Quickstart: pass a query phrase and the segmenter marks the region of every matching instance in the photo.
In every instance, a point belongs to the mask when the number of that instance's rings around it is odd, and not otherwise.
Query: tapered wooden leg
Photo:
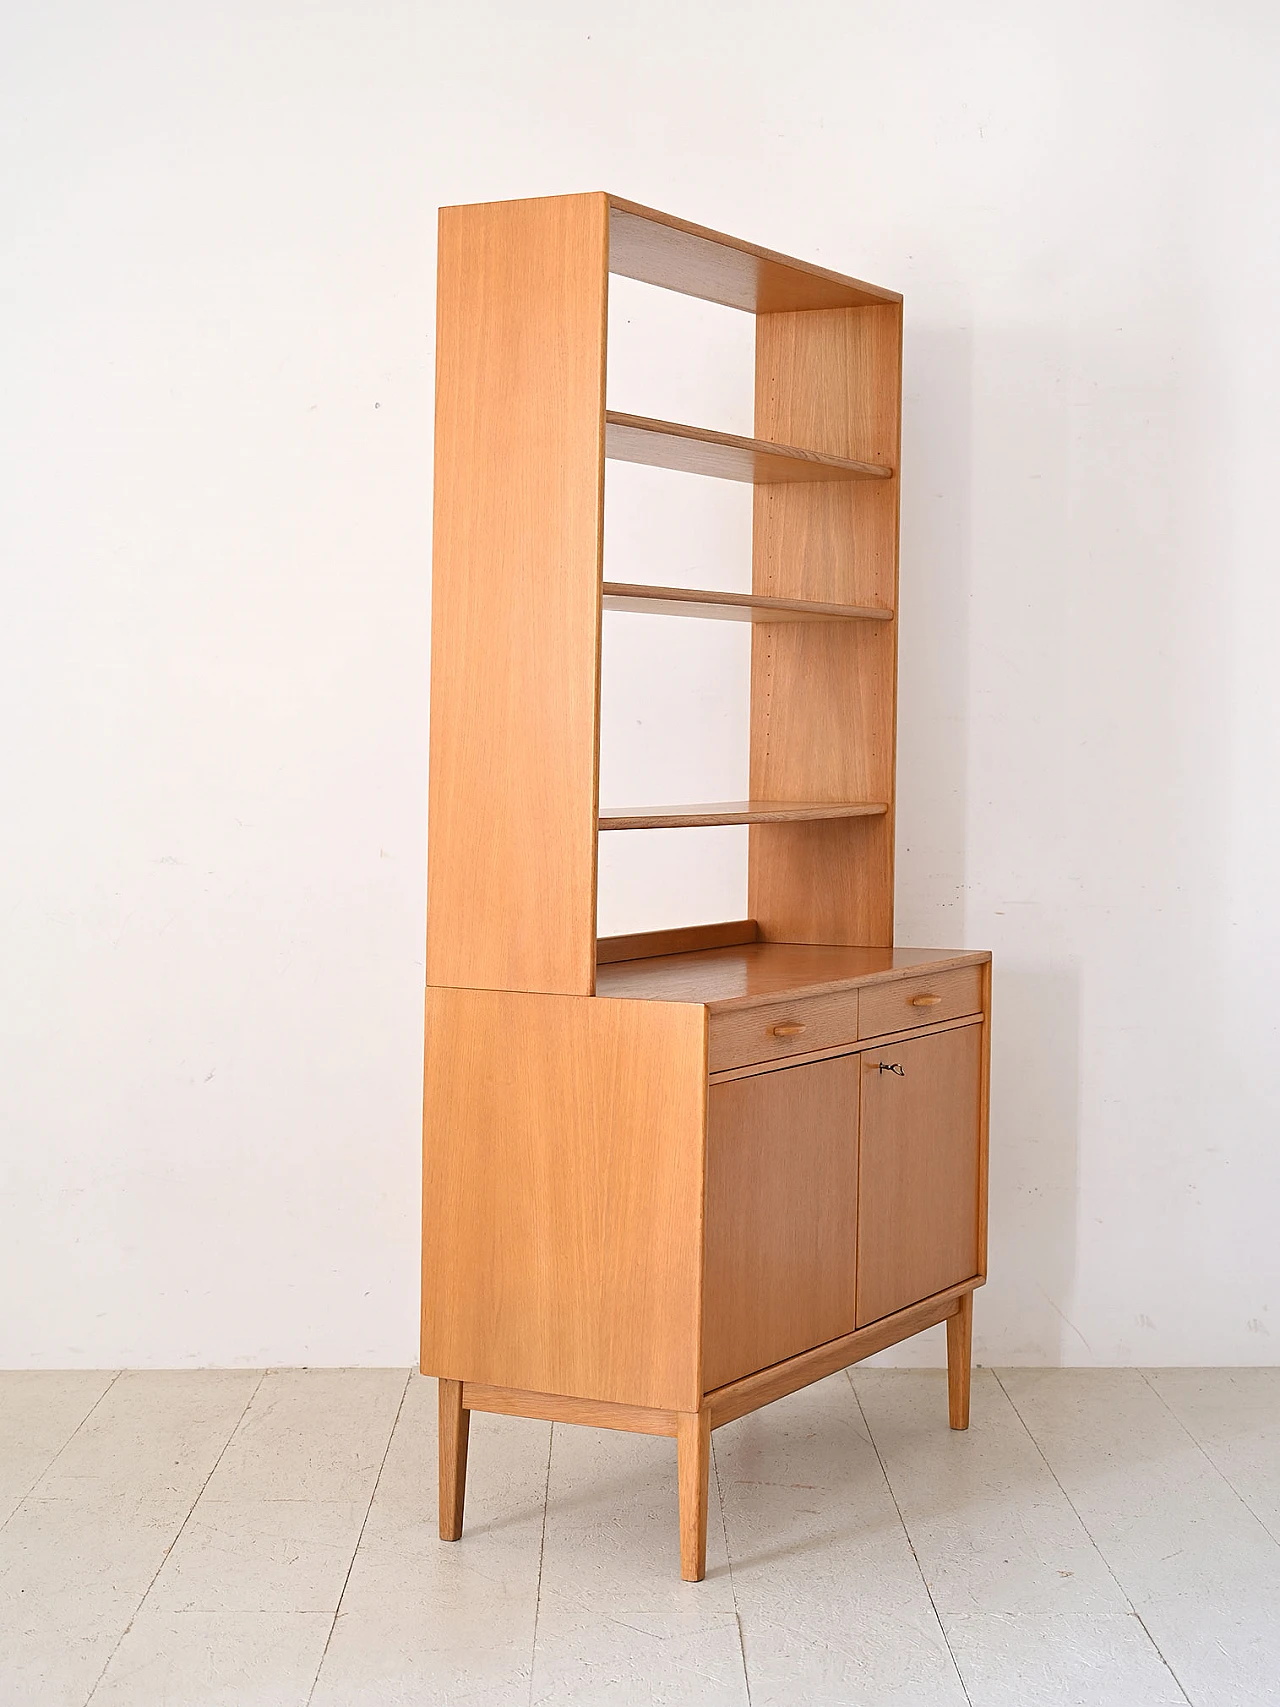
[[[470,1412],[462,1407],[462,1382],[441,1378],[438,1382],[439,1428],[439,1528],[441,1540],[455,1541],[462,1537]]]
[[[710,1455],[710,1412],[705,1406],[700,1412],[677,1412],[677,1437],[681,1575],[684,1581],[701,1581],[705,1574],[706,1536]]]
[[[973,1292],[966,1292],[961,1296],[957,1311],[947,1319],[948,1390],[950,1427],[954,1430],[963,1430],[969,1427],[971,1371]]]

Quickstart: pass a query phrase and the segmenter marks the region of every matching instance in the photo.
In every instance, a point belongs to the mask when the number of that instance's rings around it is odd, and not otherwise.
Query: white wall
[[[978,1301],[979,1357],[1017,1362],[1272,1362],[1280,1345],[1279,698],[1277,534],[1277,11],[1269,4],[711,4],[120,3],[8,7],[0,56],[3,427],[3,1175],[0,1179],[0,1364],[410,1363],[415,1348],[435,206],[600,187],[902,289],[906,295],[899,940],[996,951],[990,1285]],[[734,628],[609,619],[606,791],[653,799],[741,782],[745,636]],[[748,320],[620,287],[613,400],[730,427],[749,424]],[[609,492],[609,571],[746,584],[744,493],[620,470]],[[684,863],[704,917],[742,906],[741,837],[717,831],[655,851],[606,848],[603,925],[661,921]]]

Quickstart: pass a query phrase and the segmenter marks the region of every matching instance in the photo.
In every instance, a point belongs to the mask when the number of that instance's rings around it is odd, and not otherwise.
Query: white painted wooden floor
[[[949,1432],[942,1374],[853,1369],[715,1433],[708,1580],[696,1587],[677,1580],[674,1442],[482,1416],[473,1419],[466,1536],[457,1546],[438,1542],[434,1514],[435,1383],[397,1371],[0,1374],[0,1702],[5,1707],[294,1707],[611,1704],[864,1704],[868,1707],[1271,1707],[1280,1702],[1280,1371],[976,1371],[972,1430]]]

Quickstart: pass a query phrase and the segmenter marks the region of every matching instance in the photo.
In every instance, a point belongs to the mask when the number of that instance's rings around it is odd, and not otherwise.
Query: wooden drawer
[[[863,988],[860,992],[858,1037],[865,1039],[981,1012],[981,966],[972,966]]]
[[[710,1016],[709,1067],[711,1072],[791,1056],[856,1041],[858,1034],[858,990],[847,990],[751,1008],[714,1013]]]

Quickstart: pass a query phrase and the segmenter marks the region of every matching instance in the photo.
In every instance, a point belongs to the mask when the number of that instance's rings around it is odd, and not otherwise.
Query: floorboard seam
[[[537,1646],[537,1636],[541,1602],[541,1591],[549,1499],[549,1490],[556,1425],[553,1421],[549,1428],[547,1467],[544,1488],[544,1496],[537,1579],[535,1589],[535,1609],[531,1648],[530,1652],[529,1707],[533,1705]]]
[[[965,1700],[972,1707],[972,1700],[929,1584],[924,1572],[878,1445],[875,1441],[871,1426],[853,1381],[851,1369],[847,1367],[844,1372],[851,1392],[861,1416],[900,1524],[925,1591]]]
[[[368,1521],[394,1437],[395,1431],[399,1423],[412,1375],[412,1369],[406,1373],[405,1381],[375,1478],[366,1509],[347,1568],[321,1656],[307,1696],[307,1707],[310,1707],[329,1649],[355,1561]]]
[[[1252,1507],[1247,1499],[1236,1487],[1224,1470],[1218,1465],[1205,1445],[1199,1441],[1148,1378],[1145,1370],[1140,1368],[1136,1371],[1153,1394],[1240,1504],[1259,1525],[1271,1540],[1280,1547],[1280,1539]]]
[[[0,1525],[0,1533],[10,1523],[60,1457],[111,1391],[123,1372],[116,1369],[104,1390],[39,1473],[33,1483],[15,1504],[12,1510]]]
[[[164,1550],[161,1560],[120,1636],[114,1644],[85,1701],[85,1707],[89,1706],[122,1643],[130,1632],[165,1563],[184,1531],[204,1491],[244,1420],[267,1374],[265,1369],[260,1375],[239,1416],[228,1432],[227,1437],[214,1462],[191,1503],[177,1531]]]
[[[731,1553],[729,1544],[722,1482],[720,1478],[713,1434],[710,1441],[711,1459],[716,1481],[717,1497],[725,1546],[725,1555],[738,1638],[747,1707],[751,1707],[751,1689],[746,1657],[742,1619],[737,1600]]]
[[[997,1369],[991,1368],[990,1372],[1024,1431],[1077,1520],[1102,1564],[1181,1694],[1188,1707],[1193,1705],[1185,1687],[1134,1604],[1133,1600],[1059,1478],[1042,1447],[1005,1386]]]

